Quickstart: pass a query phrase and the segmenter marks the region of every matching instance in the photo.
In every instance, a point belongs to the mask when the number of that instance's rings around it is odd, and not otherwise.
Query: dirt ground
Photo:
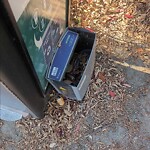
[[[37,149],[47,150],[51,149],[58,150],[150,150],[150,33],[150,25],[149,10],[150,5],[149,1],[143,0],[131,0],[127,2],[122,0],[111,1],[105,0],[86,1],[82,0],[72,0],[71,11],[71,19],[70,26],[79,26],[91,28],[97,33],[96,59],[94,71],[90,84],[84,99],[81,103],[64,98],[65,104],[61,107],[56,101],[56,97],[51,99],[49,103],[49,107],[44,118],[40,120],[34,119],[29,116],[16,122],[0,121],[1,130],[0,135],[0,149],[5,150],[39,150]],[[99,20],[96,16],[100,13]]]

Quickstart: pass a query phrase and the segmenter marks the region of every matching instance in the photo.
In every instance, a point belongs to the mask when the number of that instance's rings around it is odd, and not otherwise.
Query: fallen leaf
[[[109,95],[114,98],[116,95],[117,94],[112,91],[109,91]]]
[[[138,48],[137,51],[138,54],[143,54],[144,50],[142,48]]]
[[[131,87],[131,85],[127,84],[122,84],[127,87]]]
[[[68,116],[71,116],[71,114],[68,110],[64,109],[64,113]]]
[[[63,104],[65,103],[63,98],[62,97],[57,99],[57,103],[61,106],[65,105]]]
[[[104,82],[106,82],[106,78],[104,72],[99,72],[98,74],[98,78],[102,80]]]
[[[133,15],[127,14],[125,14],[124,17],[130,19],[134,18],[133,17]]]

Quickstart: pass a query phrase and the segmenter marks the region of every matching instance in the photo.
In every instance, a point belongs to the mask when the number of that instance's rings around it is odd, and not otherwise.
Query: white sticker
[[[58,72],[58,68],[57,67],[53,67],[52,73],[51,74],[52,76],[56,76],[57,72]]]

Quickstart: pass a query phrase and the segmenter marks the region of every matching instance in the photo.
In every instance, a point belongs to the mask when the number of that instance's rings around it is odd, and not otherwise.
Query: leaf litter
[[[128,118],[124,109],[124,105],[127,99],[130,95],[126,92],[131,86],[125,81],[125,77],[122,70],[118,69],[112,58],[112,55],[124,59],[133,54],[143,54],[138,56],[142,58],[144,62],[149,64],[150,56],[150,51],[146,51],[147,57],[145,60],[145,50],[150,48],[150,27],[150,4],[148,0],[106,0],[72,0],[71,3],[70,26],[75,26],[88,28],[94,30],[97,34],[96,61],[93,76],[84,99],[81,103],[64,98],[55,91],[50,94],[50,102],[44,118],[40,120],[31,118],[30,116],[21,120],[16,122],[16,126],[23,132],[22,140],[14,144],[20,149],[66,149],[66,146],[74,142],[78,142],[86,137],[90,137],[92,139],[93,134],[106,130],[106,127],[116,122],[121,118],[128,128],[134,125],[128,121]],[[90,114],[94,120],[92,123],[92,127],[87,124],[86,119]],[[104,143],[100,142],[98,148],[105,149],[109,148]],[[7,140],[7,143],[14,143],[10,140]],[[90,149],[91,145],[86,141]]]
[[[81,103],[70,100],[66,98],[63,98],[65,104],[61,105],[57,102],[57,98],[51,98],[48,109],[45,116],[42,120],[33,119],[30,116],[19,121],[15,124],[23,131],[23,139],[16,145],[21,149],[47,149],[51,148],[58,149],[65,149],[66,144],[68,144],[72,142],[76,142],[84,137],[91,137],[92,140],[92,134],[99,132],[102,132],[103,127],[106,127],[115,122],[119,118],[124,115],[124,109],[123,105],[126,101],[125,96],[127,84],[124,79],[124,74],[119,70],[117,68],[107,53],[103,51],[97,53],[96,60],[95,68],[91,82],[84,99]],[[86,117],[91,114],[94,121],[92,124],[92,128],[85,123]],[[58,95],[54,90],[52,95],[56,94],[58,97]]]

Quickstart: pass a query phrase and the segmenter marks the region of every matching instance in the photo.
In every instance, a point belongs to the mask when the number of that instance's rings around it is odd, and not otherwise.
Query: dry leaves
[[[99,72],[98,74],[98,78],[102,80],[103,82],[107,82],[106,81],[105,73],[103,72]]]
[[[71,26],[79,26],[91,28],[95,31],[97,32],[98,39],[98,43],[101,47],[106,48],[106,50],[112,53],[116,56],[123,58],[127,58],[132,53],[131,50],[135,47],[140,46],[145,48],[149,48],[150,46],[150,2],[147,0],[143,1],[139,0],[137,1],[129,0],[131,1],[117,0],[116,1],[110,0],[102,0],[90,1],[82,0],[82,2],[81,2],[77,0],[73,0],[72,3],[71,9],[73,10],[71,13]],[[79,19],[80,17],[80,21],[76,21]]]
[[[138,55],[142,55],[146,57],[145,51],[150,52],[149,49],[150,34],[146,34],[150,32],[149,19],[149,2],[145,0],[142,2],[138,0],[136,2],[132,0],[128,1],[120,0],[112,1],[114,0],[71,0],[71,26],[82,26],[94,30],[97,34],[97,51],[96,60],[93,77],[83,102],[79,103],[68,99],[58,98],[59,95],[54,90],[50,97],[51,101],[49,103],[49,107],[44,118],[41,120],[30,118],[32,117],[25,118],[17,122],[17,126],[23,131],[22,140],[15,144],[17,145],[19,149],[66,149],[66,144],[80,140],[84,137],[90,137],[92,140],[92,134],[95,134],[100,131],[104,126],[106,127],[119,119],[123,119],[125,124],[127,123],[126,119],[126,111],[124,111],[124,104],[127,98],[126,90],[131,87],[125,80],[124,74],[117,68],[115,62],[111,59],[107,53],[108,51],[117,56],[122,58],[126,58],[132,54],[133,54],[132,49],[137,47],[135,51]],[[91,115],[94,121],[90,125],[86,123],[86,119]],[[99,145],[105,149],[109,149],[104,144],[100,143]],[[148,54],[147,62],[150,60]],[[101,132],[105,132],[104,128]],[[132,66],[137,69],[139,68]]]
[[[63,97],[57,99],[57,103],[61,106],[63,106],[65,103]]]
[[[116,96],[115,92],[111,91],[109,91],[109,95],[113,98]]]

